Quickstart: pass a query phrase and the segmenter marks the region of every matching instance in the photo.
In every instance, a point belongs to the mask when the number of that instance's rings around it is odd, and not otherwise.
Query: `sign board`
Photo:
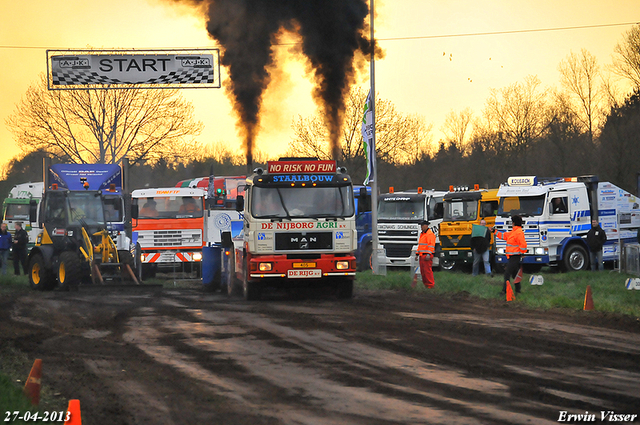
[[[121,89],[132,88],[221,88],[220,76],[219,49],[197,49],[190,50],[47,50],[48,88],[52,90],[60,90],[98,88]]]
[[[336,162],[331,160],[325,160],[323,161],[268,161],[268,167],[267,174],[290,174],[313,173],[336,173]]]
[[[537,177],[535,176],[519,176],[515,177],[509,177],[506,183],[510,186],[536,186],[537,184]]]

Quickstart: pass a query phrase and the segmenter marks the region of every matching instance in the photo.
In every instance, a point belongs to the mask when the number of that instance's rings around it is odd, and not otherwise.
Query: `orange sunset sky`
[[[391,101],[402,114],[420,114],[433,128],[432,136],[435,142],[443,137],[440,129],[448,112],[471,108],[476,116],[480,115],[491,88],[501,88],[523,80],[528,75],[537,75],[545,87],[559,86],[558,63],[572,52],[578,53],[583,48],[597,57],[603,70],[611,63],[614,49],[634,23],[640,22],[640,1],[636,0],[376,0],[376,37],[385,52],[385,58],[376,62],[376,90],[379,97]],[[159,0],[32,0],[26,1],[0,0],[0,168],[20,152],[4,122],[26,91],[46,70],[46,49],[118,48],[141,49],[218,47],[217,43],[208,37],[203,16],[187,6],[174,6]],[[291,121],[299,115],[307,118],[318,110],[311,97],[312,85],[305,73],[305,62],[290,53],[286,46],[277,46],[278,83],[265,92],[260,129],[255,148],[272,156],[283,153],[292,137]],[[194,104],[196,119],[204,123],[205,129],[197,139],[202,146],[220,141],[240,152],[242,142],[235,129],[236,121],[230,102],[223,89],[183,90],[183,96]],[[368,74],[358,84],[368,88]],[[522,30],[557,29],[549,31],[524,31]],[[222,79],[229,78],[223,68]],[[589,27],[559,30],[568,27]]]

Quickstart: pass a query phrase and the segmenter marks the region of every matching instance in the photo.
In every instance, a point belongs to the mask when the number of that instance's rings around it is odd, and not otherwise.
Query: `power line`
[[[585,29],[620,26],[631,25],[635,25],[640,22],[629,22],[627,23],[620,23],[606,24],[590,25],[566,27],[543,28],[537,29],[514,30],[487,32],[468,33],[456,34],[433,35],[406,37],[378,38],[379,41],[389,41],[403,40],[424,39],[446,38],[461,37],[494,35],[513,34],[521,33],[544,32],[567,30]]]
[[[408,40],[431,39],[444,38],[467,37],[478,36],[499,35],[512,34],[556,31],[599,28],[634,25],[640,24],[640,22],[628,22],[624,23],[619,23],[603,24],[576,26],[531,29],[498,31],[453,34],[433,35],[378,38],[377,41],[395,41]],[[0,49],[53,49],[52,47],[34,46],[0,45]],[[301,43],[276,43],[273,45],[295,45]]]

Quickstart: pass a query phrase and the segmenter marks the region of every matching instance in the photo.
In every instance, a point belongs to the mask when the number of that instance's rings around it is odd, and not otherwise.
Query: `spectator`
[[[607,239],[605,231],[600,226],[598,220],[594,218],[591,222],[591,228],[587,234],[586,238],[590,251],[590,256],[591,270],[596,272],[596,264],[599,271],[603,271],[603,257],[602,248]]]
[[[183,204],[180,208],[179,210],[179,214],[194,214],[199,211],[199,207],[195,201],[192,197],[184,197],[183,200]]]
[[[12,244],[12,238],[11,233],[8,232],[6,223],[2,223],[0,226],[0,252],[1,274],[4,275],[8,274],[6,270],[10,251]]]
[[[479,267],[481,260],[484,265],[485,274],[493,276],[490,265],[489,260],[490,253],[489,248],[491,244],[491,234],[486,227],[486,220],[482,219],[478,227],[482,227],[484,229],[474,229],[470,243],[470,246],[473,252],[473,262],[472,275],[476,277],[479,273]],[[477,234],[477,236],[473,235]]]
[[[13,255],[14,271],[15,275],[20,276],[20,265],[22,265],[22,268],[25,275],[27,275],[27,247],[29,239],[27,232],[22,228],[22,222],[15,222],[15,236],[13,242]]]

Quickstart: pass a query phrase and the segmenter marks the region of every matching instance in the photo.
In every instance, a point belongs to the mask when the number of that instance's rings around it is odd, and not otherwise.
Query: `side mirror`
[[[35,223],[37,220],[38,203],[34,200],[31,200],[29,204],[29,219],[30,223]]]
[[[139,208],[138,204],[132,204],[131,207],[131,215],[132,219],[138,219],[139,213]]]
[[[238,195],[236,199],[236,211],[240,212],[244,210],[244,196],[242,195]]]

